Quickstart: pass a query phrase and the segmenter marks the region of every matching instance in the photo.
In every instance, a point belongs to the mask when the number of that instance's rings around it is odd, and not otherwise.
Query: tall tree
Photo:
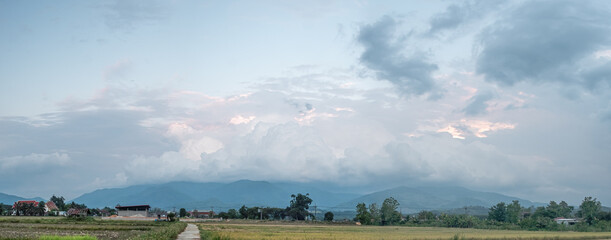
[[[334,215],[333,213],[329,211],[330,212],[326,212],[324,215],[324,220],[327,221],[333,221]]]
[[[297,220],[305,220],[306,217],[310,215],[308,211],[309,207],[313,200],[309,197],[309,193],[303,194],[300,193],[296,195],[293,194],[291,195],[292,199],[290,202],[290,205],[288,209],[288,215],[292,217]]]
[[[381,213],[381,224],[384,225],[390,225],[395,224],[401,221],[401,216],[399,212],[397,211],[399,204],[397,200],[392,197],[388,197],[390,198],[385,199],[382,205],[380,213]]]
[[[369,205],[369,210],[372,224],[376,225],[380,225],[381,223],[381,217],[380,210],[377,205],[376,203],[373,203]]]
[[[597,218],[597,215],[600,210],[601,212],[601,204],[597,199],[590,196],[591,197],[585,197],[580,206],[579,207],[578,216],[583,218],[588,224],[592,224]]]
[[[507,205],[506,209],[508,210],[506,212],[507,216],[506,221],[512,223],[517,224],[520,218],[521,210],[522,212],[522,207],[519,202],[518,200],[513,200],[511,204]]]
[[[186,216],[187,214],[187,212],[185,208],[180,208],[179,211],[179,217],[181,217],[181,218]]]
[[[500,222],[505,222],[507,217],[507,208],[505,203],[503,202],[501,202],[496,205],[490,208],[488,215],[488,219]]]
[[[54,195],[51,196],[50,201],[54,202],[56,206],[57,206],[60,211],[66,211],[67,209],[65,205],[65,198],[62,196],[58,197]]]
[[[368,225],[371,224],[371,215],[369,212],[365,203],[358,203],[356,207],[356,212],[357,212],[355,220],[361,223],[362,224]]]
[[[40,201],[36,207],[36,215],[43,216],[44,216],[45,212],[45,203],[44,201]]]
[[[240,217],[243,219],[247,219],[248,217],[248,208],[244,205],[239,209]]]

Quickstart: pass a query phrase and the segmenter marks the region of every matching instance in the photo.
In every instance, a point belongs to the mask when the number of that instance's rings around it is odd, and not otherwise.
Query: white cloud
[[[250,122],[256,118],[255,116],[244,117],[240,115],[238,115],[230,119],[230,123],[236,125],[242,124],[246,124]]]

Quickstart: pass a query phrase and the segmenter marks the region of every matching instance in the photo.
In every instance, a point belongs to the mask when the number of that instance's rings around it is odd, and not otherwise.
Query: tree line
[[[314,215],[309,212],[310,206],[313,201],[310,197],[308,193],[304,194],[298,193],[297,195],[293,194],[288,206],[285,208],[261,207],[247,207],[244,205],[239,209],[230,209],[226,212],[220,212],[217,217],[225,219],[250,219],[273,220],[282,220],[288,217],[294,220],[316,219]],[[333,213],[327,212],[324,219],[329,221],[333,220]]]
[[[397,210],[400,203],[391,197],[384,200],[380,209],[375,202],[368,206],[364,203],[357,203],[355,221],[365,225],[398,225],[421,226],[430,226],[462,228],[507,229],[542,230],[549,230],[560,231],[564,230],[579,231],[611,231],[611,212],[604,212],[600,203],[596,198],[588,197],[584,198],[578,209],[568,205],[564,200],[559,203],[552,201],[546,206],[526,208],[520,205],[519,201],[515,200],[508,204],[501,202],[489,208],[488,216],[477,217],[465,214],[458,215],[436,214],[430,211],[422,211],[416,214],[402,216]],[[569,219],[566,224],[555,222],[559,218]]]

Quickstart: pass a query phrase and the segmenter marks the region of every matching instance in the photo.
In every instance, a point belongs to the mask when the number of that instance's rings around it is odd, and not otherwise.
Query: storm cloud
[[[437,65],[428,61],[428,57],[426,52],[418,50],[414,50],[406,55],[404,53],[409,47],[409,35],[401,36],[397,31],[398,22],[393,18],[389,16],[385,16],[375,23],[367,25],[361,27],[357,38],[359,43],[363,45],[365,49],[360,57],[360,61],[366,66],[375,72],[379,79],[388,81],[395,85],[400,92],[407,95],[421,95],[435,90],[436,85],[431,75],[434,71],[438,69]]]
[[[599,50],[611,47],[611,14],[607,9],[597,7],[593,1],[578,2],[570,1],[528,1],[518,7],[480,33],[481,51],[477,57],[476,68],[477,73],[484,75],[486,80],[506,86],[511,86],[521,82],[528,82],[537,83],[552,82],[566,84],[580,84],[593,81],[586,79],[581,79],[577,73],[582,62]]]

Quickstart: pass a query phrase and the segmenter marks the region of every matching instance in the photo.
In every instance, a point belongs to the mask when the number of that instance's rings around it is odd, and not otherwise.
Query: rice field
[[[318,239],[340,240],[379,239],[389,240],[398,239],[611,239],[611,232],[564,232],[496,230],[449,228],[427,227],[385,226],[328,225],[322,224],[278,224],[262,223],[258,224],[238,223],[198,223],[203,239],[224,239],[289,240]]]
[[[84,239],[167,239],[175,238],[187,225],[183,223],[156,222],[150,221],[121,221],[111,220],[89,219],[82,221],[69,220],[62,217],[0,217],[0,240],[11,239]]]

